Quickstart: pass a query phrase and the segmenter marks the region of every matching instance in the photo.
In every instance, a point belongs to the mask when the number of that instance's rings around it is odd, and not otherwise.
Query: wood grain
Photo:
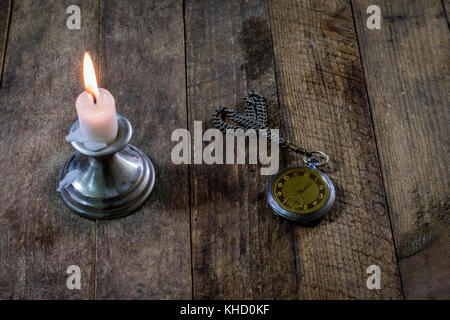
[[[266,203],[265,194],[268,176],[261,176],[257,165],[190,165],[191,187],[191,208],[194,299],[298,299],[298,293],[291,233],[292,225],[273,215]],[[213,109],[220,105],[236,108],[243,112],[241,99],[248,90],[256,89],[268,99],[271,115],[270,124],[278,128],[278,104],[276,94],[271,37],[267,2],[263,0],[251,1],[197,1],[185,1],[187,81],[189,116],[189,126],[193,132],[193,121],[202,121],[204,130],[212,127],[211,116]]]
[[[81,7],[83,17],[81,30],[67,30],[66,25],[66,9],[72,1],[44,1],[38,5],[30,1],[14,1],[4,66],[4,71],[0,93],[0,183],[2,190],[0,201],[0,298],[5,299],[78,299],[94,297],[94,271],[93,267],[94,251],[95,223],[80,218],[70,212],[56,192],[58,171],[73,150],[64,139],[70,125],[76,116],[75,99],[82,90],[81,65],[83,51],[96,49],[98,22],[95,1],[85,1]],[[66,286],[67,275],[66,270],[69,265],[78,265],[81,270],[81,290],[69,290]]]
[[[174,0],[151,1],[85,0],[81,5],[82,30],[66,29],[67,8],[73,1],[51,0],[37,4],[28,0],[0,0],[0,186],[0,299],[398,299],[403,297],[388,210],[389,206],[400,265],[405,299],[449,299],[449,231],[448,116],[449,86],[449,0],[378,0],[383,17],[381,30],[366,30],[368,0],[232,0],[228,1]],[[332,162],[324,169],[337,188],[337,200],[331,212],[321,221],[307,228],[276,217],[267,206],[265,191],[269,177],[260,175],[259,165],[174,165],[170,159],[171,133],[176,128],[193,128],[194,121],[203,121],[203,130],[212,127],[210,114],[220,104],[243,111],[242,97],[253,88],[268,98],[271,127],[280,128],[283,136],[307,148],[318,148],[330,154]],[[76,115],[74,101],[83,89],[81,75],[82,54],[89,50],[98,69],[100,84],[115,96],[118,111],[130,119],[134,130],[132,143],[147,153],[156,165],[156,188],[144,206],[135,214],[121,220],[92,222],[72,214],[56,193],[57,173],[73,150],[63,139]],[[366,268],[373,264],[381,267],[381,290],[366,289]],[[80,265],[82,290],[68,290],[66,268],[71,265]],[[300,157],[286,152],[279,166],[300,165]]]
[[[430,247],[400,261],[400,268],[405,298],[417,300],[418,299],[435,299],[450,300],[450,241],[435,241]]]
[[[398,269],[379,165],[367,98],[350,4],[346,1],[307,1],[284,0],[270,2],[270,19],[272,27],[279,94],[281,109],[282,134],[309,149],[315,148],[326,151],[331,157],[331,163],[324,169],[335,183],[337,198],[332,210],[319,224],[312,228],[300,227],[295,228],[295,242],[298,278],[300,285],[300,297],[306,299],[395,299],[402,298]],[[378,265],[382,273],[380,290],[369,290],[366,286],[366,268],[371,265]],[[287,158],[289,166],[301,164],[299,157],[291,155]]]
[[[156,173],[156,186],[143,208],[129,217],[115,221],[97,222],[96,298],[101,299],[119,298],[124,299],[187,299],[192,298],[189,207],[188,196],[188,167],[174,165],[170,159],[171,133],[176,128],[186,128],[186,104],[183,11],[182,0],[160,1],[101,1],[100,76],[101,86],[107,88],[115,96],[117,111],[126,116],[132,124],[134,133],[131,143],[142,149],[154,162]]]
[[[449,29],[450,27],[449,15],[450,5],[450,0],[442,0],[443,9],[444,9],[447,21],[448,25],[449,23]]]
[[[430,245],[432,242],[443,238],[450,228],[450,189],[448,165],[449,147],[449,106],[450,54],[449,29],[441,1],[383,1],[379,2],[383,18],[381,30],[370,31],[365,28],[365,9],[370,1],[354,1],[354,8],[361,50],[383,174],[398,252],[400,259],[409,256]]]
[[[0,0],[0,84],[1,82],[3,66],[4,54],[6,46],[6,40],[7,40],[9,20],[10,14],[11,0]]]

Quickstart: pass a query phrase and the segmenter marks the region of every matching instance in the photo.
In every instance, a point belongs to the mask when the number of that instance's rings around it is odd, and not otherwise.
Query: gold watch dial
[[[293,168],[283,172],[274,179],[272,186],[272,194],[275,201],[284,209],[294,213],[305,214],[317,211],[326,204],[330,196],[330,188],[325,177],[319,172],[310,168],[302,167],[300,168]]]

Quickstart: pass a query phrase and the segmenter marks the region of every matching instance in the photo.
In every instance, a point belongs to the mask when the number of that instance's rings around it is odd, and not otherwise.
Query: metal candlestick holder
[[[117,113],[118,127],[118,132],[116,140],[100,151],[93,151],[86,149],[83,143],[75,142],[71,143],[76,152],[69,158],[61,169],[58,178],[59,183],[69,171],[78,169],[79,173],[73,182],[63,189],[60,193],[65,203],[76,213],[81,216],[92,219],[110,219],[122,217],[132,213],[142,205],[153,189],[155,181],[155,171],[152,162],[140,149],[128,144],[132,136],[132,129],[130,121]],[[70,127],[70,133],[78,129],[80,124],[77,119]]]

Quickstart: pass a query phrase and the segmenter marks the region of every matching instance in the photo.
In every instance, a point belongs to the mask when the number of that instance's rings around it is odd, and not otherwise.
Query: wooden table
[[[380,30],[370,30],[366,27],[368,0],[307,0],[193,1],[189,0],[137,1],[87,0],[81,2],[81,30],[68,30],[66,8],[75,3],[71,0],[38,1],[0,0],[0,187],[0,298],[97,299],[121,298],[168,299],[363,299],[450,298],[449,202],[449,49],[448,0],[378,0],[382,18]],[[242,110],[242,96],[254,88],[268,98],[271,127],[280,129],[283,136],[305,147],[328,151],[332,160],[325,170],[336,184],[337,200],[332,211],[314,227],[303,227],[274,216],[266,203],[265,190],[269,177],[260,175],[258,165],[173,165],[170,156],[172,131],[178,128],[193,128],[193,121],[203,121],[204,129],[212,127],[210,116],[215,106],[222,105]],[[114,94],[118,111],[130,119],[134,130],[132,142],[151,156],[157,170],[156,187],[144,206],[132,216],[112,221],[90,221],[77,216],[66,207],[56,191],[57,172],[74,149],[63,140],[75,116],[75,98],[83,90],[81,74],[82,54],[87,49],[93,56],[101,86]],[[379,265],[381,272],[381,290],[369,290],[366,285],[368,266]],[[68,290],[66,269],[73,264],[81,269],[81,289]],[[300,164],[299,156],[284,152],[281,167]]]

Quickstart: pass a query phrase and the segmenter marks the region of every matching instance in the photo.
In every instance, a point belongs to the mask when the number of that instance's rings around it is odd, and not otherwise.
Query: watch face
[[[332,185],[328,178],[320,171],[305,167],[286,169],[275,177],[272,183],[270,190],[274,201],[282,208],[290,213],[305,214],[316,212],[324,208],[325,205],[330,206],[329,200],[332,192]]]

